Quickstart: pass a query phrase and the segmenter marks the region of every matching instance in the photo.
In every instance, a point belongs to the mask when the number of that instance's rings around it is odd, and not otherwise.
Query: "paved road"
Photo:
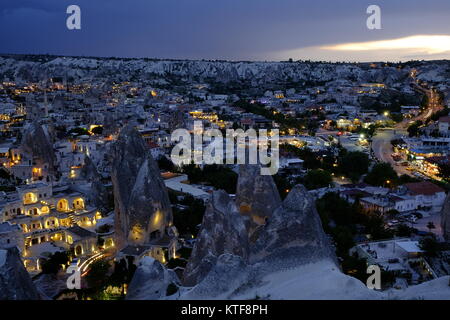
[[[413,176],[411,172],[407,170],[404,166],[397,165],[391,155],[393,151],[391,140],[402,137],[402,131],[393,130],[392,128],[387,130],[378,130],[376,134],[372,139],[372,149],[376,158],[382,162],[390,163],[393,168],[397,173],[399,175],[405,175]]]
[[[443,107],[439,102],[439,95],[433,90],[419,87],[421,91],[427,95],[429,99],[428,110],[422,113],[416,117],[411,119],[406,119],[396,125],[394,129],[378,130],[372,141],[372,149],[376,158],[383,162],[386,162],[391,164],[396,172],[400,175],[406,174],[407,175],[413,176],[412,173],[402,166],[396,166],[394,161],[391,156],[393,149],[391,144],[391,140],[407,135],[407,128],[410,122],[420,120],[424,122],[428,118]]]

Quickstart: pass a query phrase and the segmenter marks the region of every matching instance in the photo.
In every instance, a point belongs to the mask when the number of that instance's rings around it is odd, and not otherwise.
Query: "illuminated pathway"
[[[86,260],[78,267],[78,272],[79,270],[83,278],[86,274],[87,274],[90,266],[95,262],[108,256],[110,254],[100,252],[90,257]]]

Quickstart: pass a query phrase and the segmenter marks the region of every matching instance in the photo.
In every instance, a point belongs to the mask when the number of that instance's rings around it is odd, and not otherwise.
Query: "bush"
[[[190,258],[192,251],[192,249],[191,248],[183,247],[182,248],[178,250],[178,254],[183,258],[187,260]]]
[[[391,187],[395,186],[398,182],[398,177],[395,171],[389,163],[379,163],[374,165],[372,169],[366,176],[364,180],[365,182],[374,186]]]
[[[306,175],[304,183],[305,187],[309,190],[321,188],[329,186],[332,182],[332,178],[331,174],[327,171],[318,169],[319,170],[312,170],[308,171],[307,175]]]
[[[47,274],[57,274],[61,268],[62,265],[66,265],[69,263],[70,259],[68,252],[55,252],[54,254],[49,257],[49,258],[44,260],[41,265],[42,273]]]
[[[187,264],[187,261],[184,259],[170,259],[168,263],[167,264],[167,268],[172,269],[174,269],[178,267],[185,268]]]
[[[425,256],[432,257],[433,257],[437,256],[440,249],[439,244],[435,238],[433,237],[427,237],[422,239],[421,239],[419,244],[420,248],[424,251]]]
[[[169,296],[174,294],[178,292],[178,290],[179,290],[177,285],[173,283],[170,283],[167,288],[166,291],[166,296]]]
[[[101,135],[103,132],[103,127],[101,126],[96,126],[98,127],[94,127],[91,131],[93,133],[97,135]]]
[[[354,181],[358,181],[360,177],[368,171],[369,165],[369,159],[368,155],[362,152],[349,152],[339,159],[339,165],[341,172],[349,177]]]

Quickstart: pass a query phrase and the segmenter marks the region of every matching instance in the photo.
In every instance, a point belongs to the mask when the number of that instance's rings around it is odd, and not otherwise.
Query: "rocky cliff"
[[[164,235],[166,227],[172,223],[172,212],[166,188],[160,174],[157,164],[151,155],[144,141],[138,132],[130,126],[126,126],[121,131],[117,141],[112,149],[112,156],[113,162],[111,175],[114,193],[115,213],[115,232],[119,249],[127,244],[145,244]]]
[[[128,288],[126,299],[129,300],[154,300],[162,298],[166,296],[169,285],[179,286],[180,284],[179,280],[174,271],[166,269],[160,262],[150,257],[144,257],[140,262],[138,267]]]
[[[444,239],[448,241],[450,241],[450,192],[446,199],[443,207],[441,213],[441,225],[443,233]]]
[[[251,247],[250,262],[254,263],[263,261],[275,264],[281,260],[284,267],[288,267],[288,265],[298,265],[310,263],[324,259],[336,260],[334,251],[327,236],[323,230],[320,218],[317,212],[314,200],[303,185],[297,185],[290,192],[286,198],[282,203],[273,213],[259,233],[255,244]]]
[[[345,63],[340,64],[299,62],[300,63],[272,62],[255,62],[207,61],[128,59],[105,59],[62,57],[42,57],[41,62],[37,62],[32,56],[24,57],[14,56],[0,58],[0,75],[31,81],[39,81],[50,76],[72,77],[76,79],[85,78],[104,78],[125,81],[131,73],[143,80],[161,79],[168,78],[190,79],[211,80],[224,83],[244,81],[255,86],[276,82],[285,83],[286,79],[297,82],[306,81],[333,81],[337,79],[361,82],[383,82],[390,83],[394,80],[399,81],[408,77],[409,68],[398,70],[395,66],[376,69],[371,69],[368,65]],[[428,62],[422,65],[438,72],[439,76],[445,77],[446,65],[442,66]],[[430,73],[425,79],[432,80],[432,74]]]
[[[244,220],[237,211],[235,204],[225,191],[217,191],[212,194],[211,200],[206,210],[200,232],[184,274],[184,284],[190,286],[194,285],[204,278],[209,272],[211,268],[216,262],[217,257],[225,253],[236,254],[246,261],[248,253],[248,234],[245,227]]]
[[[106,212],[108,208],[109,204],[109,197],[108,192],[101,180],[101,175],[98,173],[97,168],[90,158],[91,157],[86,156],[84,161],[84,165],[80,173],[80,177],[91,183],[91,191],[88,195],[90,202],[91,203],[102,212]]]
[[[21,143],[21,147],[24,152],[31,156],[36,158],[44,164],[47,164],[49,173],[54,174],[55,170],[56,157],[54,152],[52,138],[47,127],[40,124],[36,122],[33,122],[25,128],[22,139]]]
[[[225,230],[230,233],[229,237],[234,240],[238,238],[225,224],[230,223],[230,219],[222,219],[220,212],[233,212],[233,205],[225,195],[221,194],[213,196],[212,203],[208,210],[209,216],[205,218],[198,244],[194,250],[190,263],[202,268],[195,285],[180,288],[176,298],[192,300],[205,299],[338,299],[375,299],[379,300],[394,299],[450,299],[448,285],[449,277],[444,277],[404,290],[392,290],[388,292],[380,292],[368,289],[361,281],[342,273],[337,265],[334,250],[322,228],[313,200],[304,187],[299,185],[292,189],[288,196],[267,220],[267,224],[260,227],[256,241],[243,251],[246,255],[235,248],[237,242],[233,244],[228,252],[223,248],[226,242],[223,235]],[[160,292],[167,282],[164,277],[159,276],[159,285],[142,283],[140,287],[150,285],[151,289],[140,291],[139,296],[143,299],[167,299],[167,297],[155,295],[156,291]],[[158,275],[166,274],[163,266]],[[245,218],[235,219],[240,225]],[[222,250],[217,250],[220,245]]]
[[[259,225],[264,224],[266,218],[270,217],[275,210],[281,203],[281,199],[278,190],[271,175],[260,175],[260,167],[257,165],[241,165],[239,168],[239,174],[236,195],[236,204],[240,213],[251,218],[255,224]]]
[[[37,290],[24,266],[17,248],[10,248],[6,249],[0,249],[0,300],[37,300],[41,298]]]

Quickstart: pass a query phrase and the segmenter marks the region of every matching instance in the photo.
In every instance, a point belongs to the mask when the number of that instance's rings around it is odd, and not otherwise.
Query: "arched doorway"
[[[81,245],[77,245],[75,248],[75,255],[78,256],[83,254],[83,249]]]
[[[73,208],[76,210],[83,210],[85,207],[84,200],[82,198],[78,198],[73,201]]]
[[[57,209],[58,211],[63,212],[69,211],[69,205],[67,200],[66,199],[62,199],[58,201],[57,205]]]
[[[35,194],[31,192],[27,193],[26,193],[23,198],[24,204],[30,204],[35,203],[37,202],[37,198],[36,194]]]

